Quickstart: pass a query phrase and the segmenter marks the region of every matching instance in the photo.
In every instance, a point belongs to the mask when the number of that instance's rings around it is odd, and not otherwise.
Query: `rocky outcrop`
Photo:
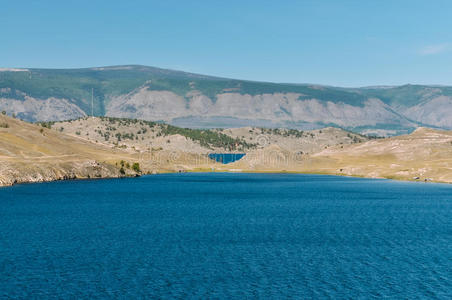
[[[420,122],[426,125],[430,125],[439,127],[443,128],[452,129],[452,97],[444,96],[439,96],[427,101],[411,107],[401,109],[403,114],[404,115],[418,122]]]
[[[0,163],[0,186],[6,186],[21,183],[29,183],[44,182],[62,180],[78,179],[101,178],[113,178],[123,176],[119,171],[119,169],[113,166],[89,160],[83,161],[60,163],[55,164],[49,163],[43,163],[31,162],[27,163],[19,162]]]
[[[395,127],[415,127],[416,123],[409,120],[393,111],[391,107],[380,100],[375,98],[370,98],[360,106],[355,106],[341,102],[323,101],[314,98],[301,100],[301,94],[293,93],[279,93],[254,95],[235,93],[223,93],[217,95],[215,101],[197,91],[189,92],[184,98],[174,93],[166,91],[153,91],[144,87],[127,95],[113,98],[107,107],[106,114],[115,117],[138,118],[148,120],[161,120],[172,123],[182,118],[197,117],[206,120],[215,120],[215,118],[229,118],[241,121],[235,121],[239,127],[246,123],[254,125],[253,120],[264,120],[273,127],[300,127],[295,124],[334,124],[338,126],[350,128],[364,126],[377,126],[381,124],[391,124]]]
[[[24,94],[22,99],[0,98],[0,111],[5,111],[10,115],[15,114],[18,118],[34,122],[37,121],[44,121],[65,120],[83,117],[86,115],[82,109],[68,100],[66,99],[53,98],[43,99],[37,99]]]
[[[148,120],[163,120],[167,121],[173,118],[185,115],[187,110],[185,99],[172,92],[166,91],[148,91],[147,88],[142,88],[137,91],[123,96],[114,97],[109,103],[106,110],[106,116],[118,117],[133,118]]]

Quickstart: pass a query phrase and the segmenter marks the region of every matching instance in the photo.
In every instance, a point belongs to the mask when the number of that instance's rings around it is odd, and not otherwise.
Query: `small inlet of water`
[[[232,163],[238,160],[239,160],[245,156],[245,153],[210,153],[208,156],[209,158],[221,163],[226,164]]]

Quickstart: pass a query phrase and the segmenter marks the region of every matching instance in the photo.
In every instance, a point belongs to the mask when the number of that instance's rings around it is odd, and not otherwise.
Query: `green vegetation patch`
[[[171,125],[161,124],[161,134],[165,136],[178,134],[184,136],[189,139],[199,142],[200,145],[210,149],[214,147],[218,148],[222,148],[230,150],[243,150],[257,147],[255,144],[250,144],[243,140],[238,138],[233,138],[225,134],[211,130],[199,129],[193,129],[176,127]]]

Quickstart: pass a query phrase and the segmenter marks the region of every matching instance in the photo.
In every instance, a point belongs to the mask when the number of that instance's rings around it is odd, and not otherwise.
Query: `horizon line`
[[[64,68],[34,67],[0,67],[0,72],[28,72],[31,70],[84,70],[103,71],[103,69],[142,67],[158,69],[166,71],[170,71],[211,78],[228,80],[253,82],[258,83],[265,83],[287,85],[301,85],[316,86],[336,88],[361,89],[377,89],[394,88],[406,86],[417,86],[440,87],[450,87],[452,84],[419,83],[389,84],[375,84],[359,86],[353,86],[329,84],[315,83],[303,82],[305,83],[297,82],[282,82],[235,78],[225,77],[217,75],[204,74],[193,72],[169,68],[165,68],[141,64],[124,64],[122,65],[110,65],[90,67],[68,67]]]

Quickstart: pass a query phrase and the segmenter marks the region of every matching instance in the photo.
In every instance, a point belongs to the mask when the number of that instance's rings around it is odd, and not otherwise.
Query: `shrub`
[[[54,125],[55,122],[50,121],[48,122],[39,122],[40,125],[45,128],[51,129],[52,125]]]
[[[133,163],[132,168],[134,171],[138,173],[141,172],[139,163],[138,162],[134,162],[136,163]]]

